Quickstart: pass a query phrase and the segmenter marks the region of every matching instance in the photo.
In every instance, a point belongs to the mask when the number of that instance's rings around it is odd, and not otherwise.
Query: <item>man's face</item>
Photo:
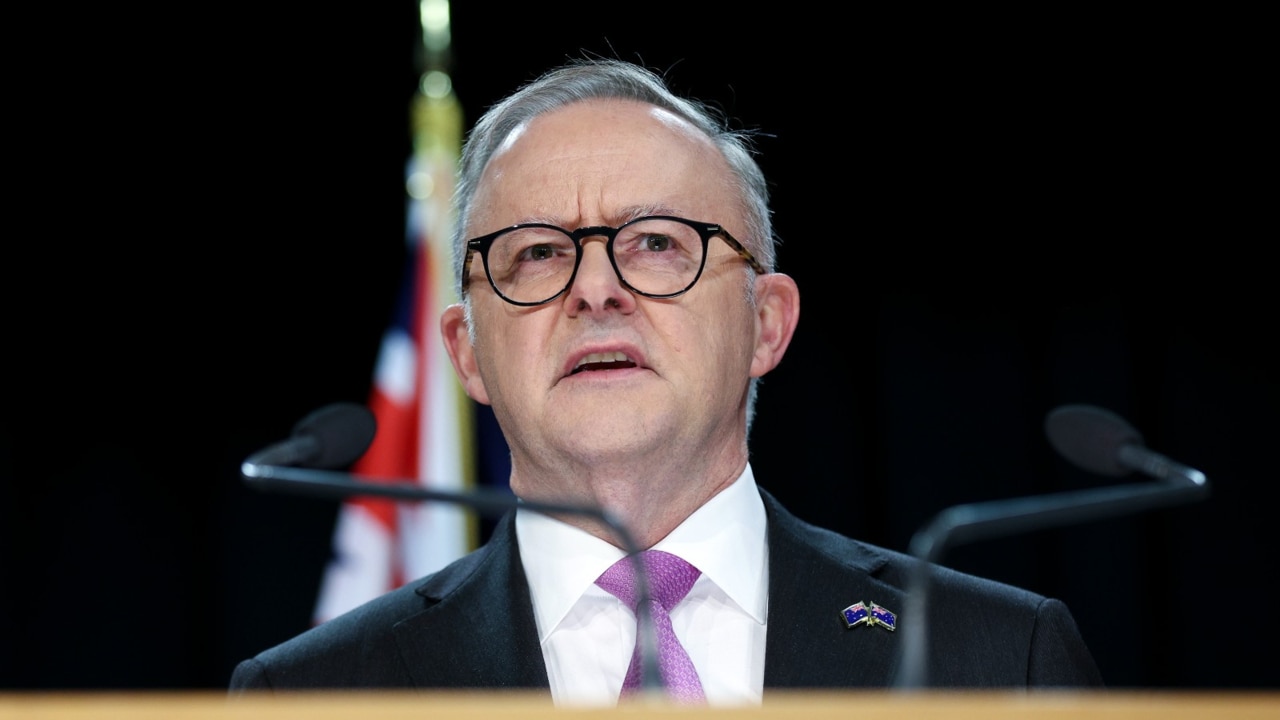
[[[752,366],[758,323],[748,299],[749,268],[724,242],[712,237],[703,276],[690,291],[674,299],[656,300],[633,294],[621,285],[607,257],[604,237],[584,239],[581,264],[571,289],[550,303],[529,309],[504,302],[489,288],[479,257],[472,261],[470,287],[475,332],[474,359],[478,375],[463,380],[471,397],[492,405],[509,439],[515,466],[564,471],[582,466],[605,467],[647,457],[677,458],[745,450],[744,409],[749,376],[765,372]],[[683,121],[649,105],[621,101],[587,101],[544,114],[513,133],[489,162],[475,197],[467,237],[474,237],[517,223],[544,222],[572,230],[584,226],[616,226],[642,215],[665,214],[722,225],[738,238],[746,238],[738,199],[725,161],[707,138]]]

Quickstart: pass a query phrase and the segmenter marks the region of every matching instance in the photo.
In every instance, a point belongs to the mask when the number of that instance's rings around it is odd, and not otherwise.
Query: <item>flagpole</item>
[[[406,482],[449,494],[475,486],[476,461],[474,404],[464,393],[445,354],[438,323],[443,308],[457,300],[450,258],[454,224],[452,195],[463,130],[462,110],[452,90],[449,9],[448,0],[419,0],[420,42],[414,44],[413,59],[420,81],[407,110],[412,146],[405,165],[405,236],[408,264],[393,323],[384,332],[369,402],[379,428],[372,445],[351,469],[374,482]],[[448,564],[479,545],[479,520],[462,508],[428,503],[408,505],[374,497],[348,499],[341,507],[334,531],[333,554],[323,576],[312,622],[320,623]]]
[[[411,104],[412,153],[406,175],[408,242],[418,244],[413,254],[425,281],[418,283],[423,296],[414,306],[418,314],[420,401],[418,476],[422,485],[448,491],[475,487],[474,407],[457,380],[440,339],[438,320],[446,306],[458,301],[451,260],[454,223],[452,197],[463,132],[463,114],[450,77],[452,60],[449,0],[419,0],[420,42],[417,47],[418,87]],[[435,570],[478,545],[479,520],[458,507],[424,504],[401,507],[402,514],[412,519],[406,524],[422,528],[422,532],[406,532],[401,550],[409,579]]]

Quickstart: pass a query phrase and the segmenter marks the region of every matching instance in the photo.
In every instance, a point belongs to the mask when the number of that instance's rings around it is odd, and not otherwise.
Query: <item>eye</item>
[[[551,245],[545,244],[538,244],[528,247],[523,253],[525,259],[538,261],[552,259],[555,255],[555,250]]]
[[[671,247],[671,239],[668,235],[650,234],[645,236],[642,240],[641,246],[644,250],[657,252],[668,251]]]

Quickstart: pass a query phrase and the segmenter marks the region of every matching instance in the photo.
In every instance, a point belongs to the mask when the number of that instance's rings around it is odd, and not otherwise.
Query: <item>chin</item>
[[[669,445],[670,432],[664,432],[661,424],[652,417],[635,414],[619,414],[602,413],[578,423],[568,425],[569,431],[562,435],[561,445],[567,453],[595,457],[606,462],[611,456],[623,460],[637,453],[648,453]]]
[[[662,427],[672,424],[672,412],[662,407],[665,403],[650,393],[648,398],[626,394],[616,394],[588,399],[578,398],[572,404],[564,404],[559,412],[550,413],[542,424],[545,435],[554,432],[562,440],[570,444],[589,444],[602,447],[612,445],[625,446],[643,438],[661,434]]]

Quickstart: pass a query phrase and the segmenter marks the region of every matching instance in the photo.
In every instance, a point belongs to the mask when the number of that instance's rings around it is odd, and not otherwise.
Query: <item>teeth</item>
[[[630,360],[623,352],[613,351],[615,352],[597,353],[592,353],[580,359],[575,367],[575,370],[585,365],[599,363],[624,362],[630,362]]]

